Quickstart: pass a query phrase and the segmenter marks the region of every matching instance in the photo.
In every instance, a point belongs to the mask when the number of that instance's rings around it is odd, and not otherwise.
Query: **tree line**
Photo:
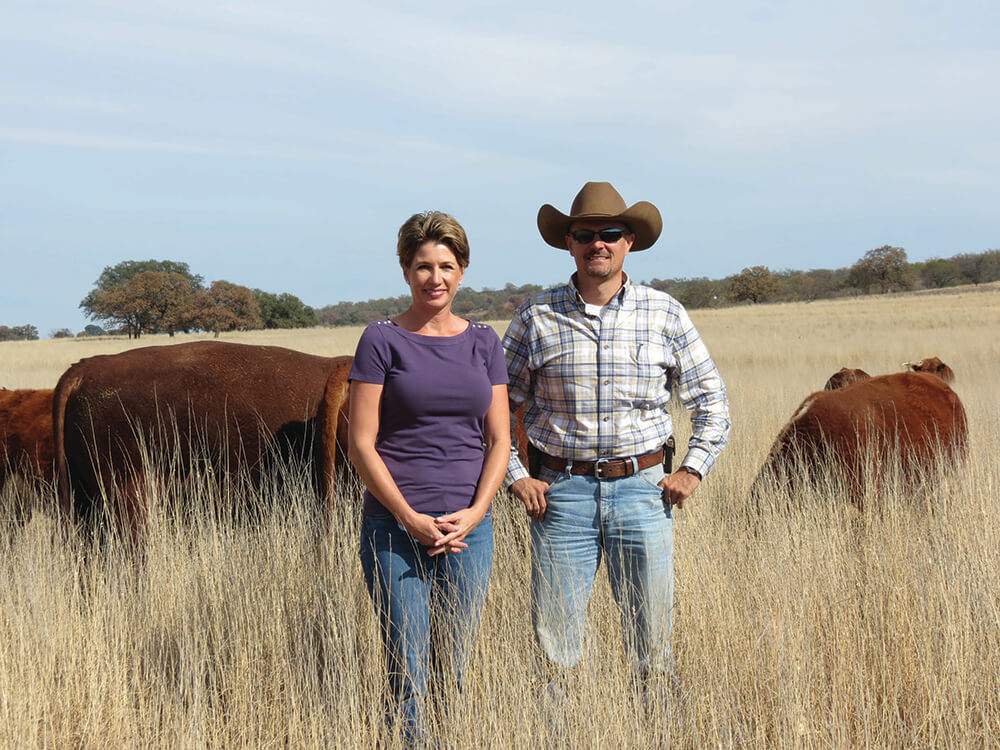
[[[904,249],[886,245],[869,251],[850,268],[772,271],[765,266],[754,266],[722,279],[696,278],[654,279],[642,283],[675,296],[687,309],[707,308],[749,303],[805,301],[854,295],[987,283],[1000,280],[1000,250],[990,250],[976,254],[960,254],[947,259],[932,259],[925,262],[909,263]],[[518,286],[508,283],[502,290],[484,289],[479,291],[463,288],[458,291],[453,307],[457,314],[476,320],[506,320],[523,300],[543,289],[533,284]],[[398,314],[409,307],[410,295],[357,302],[343,302],[319,308],[317,313],[323,325],[361,325]]]
[[[192,273],[187,263],[166,260],[126,261],[105,268],[79,306],[91,319],[103,325],[90,324],[79,335],[117,334],[137,338],[143,334],[203,331],[216,333],[238,330],[360,325],[396,315],[407,309],[411,300],[409,295],[355,302],[340,302],[314,310],[291,293],[276,294],[219,280],[206,285],[202,276]],[[715,280],[706,277],[650,280],[644,283],[674,296],[689,309],[765,302],[804,301],[845,296],[987,283],[1000,280],[1000,249],[910,263],[903,248],[886,245],[869,251],[849,268],[775,271],[761,265],[745,268],[738,274]],[[458,315],[475,320],[508,319],[520,303],[543,288],[537,284],[515,285],[508,283],[501,290],[460,288],[452,308]],[[39,339],[37,327],[0,325],[0,341]],[[69,337],[75,334],[65,328],[51,333],[54,338]]]
[[[971,284],[976,285],[1000,280],[1000,250],[961,254],[945,259],[934,258],[924,262],[909,263],[904,248],[886,245],[869,251],[849,268],[773,271],[765,266],[745,267],[740,273],[718,280],[705,278],[683,279],[654,279],[648,284],[675,297],[690,309],[750,303],[807,301],[865,294],[940,288]]]
[[[95,288],[81,301],[80,306],[90,318],[104,322],[110,333],[123,333],[130,338],[139,338],[143,333],[214,332],[217,337],[220,332],[269,328],[310,327],[319,323],[314,311],[292,294],[275,294],[221,280],[205,285],[203,277],[191,272],[188,264],[174,261],[127,261],[105,268],[95,283]]]

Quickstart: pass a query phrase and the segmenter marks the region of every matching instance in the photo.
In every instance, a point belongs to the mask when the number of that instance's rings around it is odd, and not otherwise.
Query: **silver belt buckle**
[[[610,463],[611,459],[605,458],[601,458],[595,461],[594,470],[594,474],[595,478],[602,479],[604,478],[602,472],[602,464]]]

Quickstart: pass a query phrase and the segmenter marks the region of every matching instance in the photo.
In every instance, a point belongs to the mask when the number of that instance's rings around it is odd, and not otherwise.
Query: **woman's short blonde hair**
[[[427,211],[412,215],[399,229],[397,245],[397,251],[400,264],[404,269],[408,268],[420,247],[428,242],[445,245],[451,250],[461,268],[467,268],[469,264],[469,244],[465,230],[457,220],[449,214],[438,211]]]

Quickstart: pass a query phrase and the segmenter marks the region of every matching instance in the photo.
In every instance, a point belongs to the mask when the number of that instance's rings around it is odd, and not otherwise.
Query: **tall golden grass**
[[[670,707],[642,701],[619,643],[618,613],[603,578],[592,600],[584,657],[559,714],[544,704],[528,609],[527,519],[505,495],[495,501],[496,549],[494,572],[464,696],[452,700],[460,710],[434,718],[431,731],[442,747],[861,747],[994,747],[1000,734],[1000,530],[992,505],[1000,490],[997,378],[1000,285],[943,294],[921,294],[693,312],[730,388],[734,427],[730,448],[675,522],[677,589],[673,645],[682,689]],[[0,546],[0,747],[349,747],[397,746],[398,740],[381,729],[383,673],[378,637],[358,563],[359,489],[342,486],[329,538],[301,469],[260,489],[266,510],[257,524],[220,521],[210,508],[230,501],[213,485],[195,480],[167,486],[143,556],[129,555],[120,544],[67,534],[56,520],[50,492],[11,482],[0,499],[3,509],[26,505],[36,510],[27,520],[6,513]],[[842,365],[860,367],[873,374],[898,371],[903,360],[938,355],[953,367],[970,419],[971,455],[964,472],[940,475],[934,488],[914,494],[892,483],[892,467],[872,467],[888,474],[887,488],[868,500],[863,516],[847,505],[835,479],[807,496],[796,514],[747,507],[749,488],[775,434],[800,401]],[[0,345],[0,385],[51,388],[63,367],[83,356],[122,349],[124,341],[58,341]],[[226,337],[332,355],[351,352],[360,331],[319,330]],[[172,493],[197,510],[181,517]],[[678,407],[680,445],[689,432]],[[164,343],[151,336],[138,345]]]

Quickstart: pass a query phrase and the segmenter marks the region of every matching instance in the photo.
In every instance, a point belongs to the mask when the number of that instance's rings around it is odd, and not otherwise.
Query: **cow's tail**
[[[55,476],[60,508],[64,518],[72,519],[74,514],[72,491],[68,462],[65,449],[66,409],[67,402],[82,382],[82,378],[67,373],[61,377],[55,389],[52,400],[53,418],[53,445],[55,468]]]
[[[336,477],[338,466],[344,462],[347,456],[346,427],[349,386],[348,378],[353,358],[345,357],[333,369],[328,378],[317,417],[316,462],[320,472],[320,492],[322,501],[327,509],[328,523],[332,520],[332,509],[336,487]]]

